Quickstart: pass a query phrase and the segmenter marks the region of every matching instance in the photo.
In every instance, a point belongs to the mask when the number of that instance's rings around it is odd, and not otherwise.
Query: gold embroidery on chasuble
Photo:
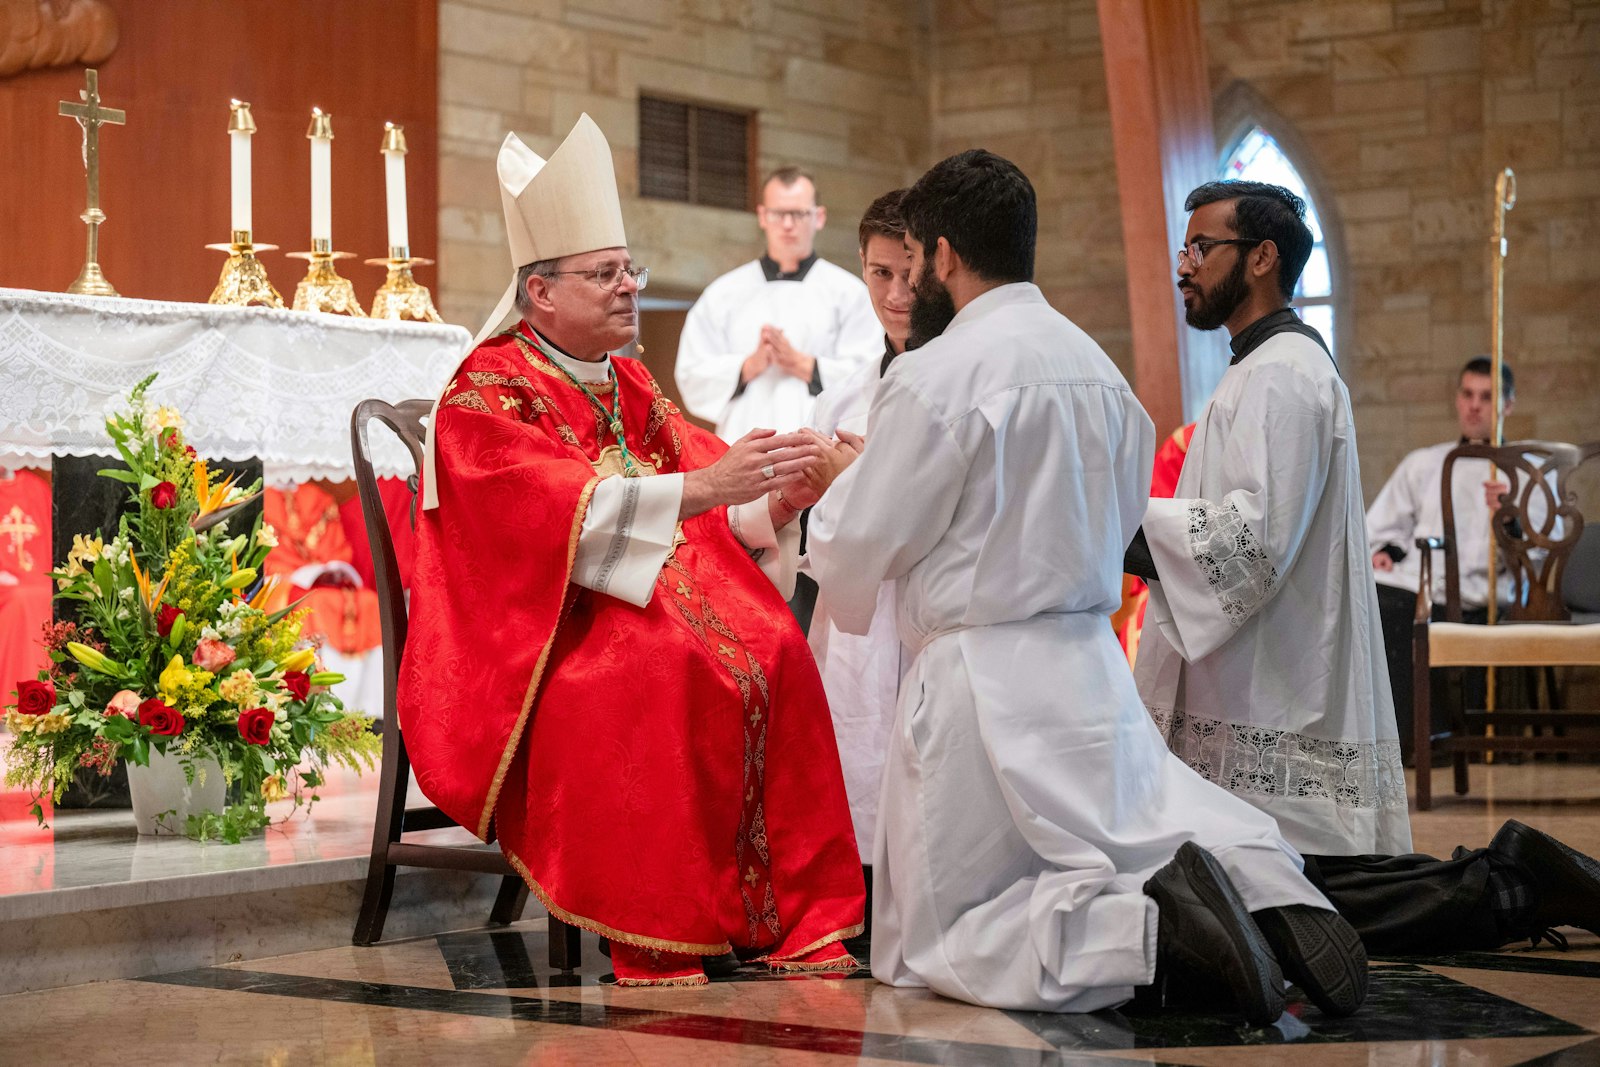
[[[476,386],[500,386],[532,390],[533,386],[531,381],[525,376],[508,377],[496,372],[475,372],[468,372],[468,379]]]
[[[782,925],[777,915],[763,811],[765,754],[769,705],[764,672],[742,641],[712,607],[687,567],[670,557],[657,579],[664,588],[675,588],[672,600],[691,629],[735,681],[741,697],[744,740],[741,811],[737,836],[733,842],[735,865],[746,872],[740,887],[746,914],[750,949],[762,947],[762,941],[774,942],[782,935]],[[766,940],[762,927],[772,936]]]
[[[450,397],[444,402],[446,406],[461,406],[468,409],[488,414],[493,414],[492,410],[479,392],[474,390],[459,393]]]

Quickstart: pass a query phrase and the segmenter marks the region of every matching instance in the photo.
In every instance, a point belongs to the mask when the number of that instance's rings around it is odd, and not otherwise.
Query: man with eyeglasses
[[[689,412],[715,424],[720,437],[731,442],[755,427],[791,431],[809,423],[815,398],[826,386],[839,382],[865,362],[882,356],[882,335],[860,278],[815,254],[815,237],[827,221],[827,209],[818,203],[813,176],[792,165],[775,170],[763,183],[757,220],[766,237],[766,254],[714,280],[689,311],[680,339],[674,376]]]
[[[1190,326],[1229,329],[1233,359],[1197,426],[1173,500],[1152,499],[1126,565],[1152,584],[1146,630],[1135,672],[1142,697],[1173,751],[1203,775],[1270,814],[1306,861],[1306,872],[1373,951],[1387,954],[1487,949],[1569,925],[1600,932],[1600,863],[1515,820],[1505,824],[1486,849],[1458,849],[1448,861],[1411,852],[1405,780],[1384,651],[1349,396],[1322,338],[1287,306],[1313,243],[1300,198],[1279,186],[1225,180],[1198,187],[1186,200],[1191,220],[1176,272]],[[1256,917],[1270,938],[1282,917]]]
[[[1273,815],[1295,848],[1314,855],[1396,854],[1410,851],[1406,790],[1365,531],[1357,449],[1349,397],[1325,343],[1288,305],[1313,243],[1301,199],[1279,186],[1224,180],[1194,189],[1185,205],[1191,213],[1185,246],[1178,251],[1177,276],[1190,326],[1201,330],[1229,329],[1233,358],[1195,431],[1174,498],[1151,501],[1133,551],[1149,547],[1139,575],[1154,580],[1136,675],[1145,702],[1176,753],[1205,775]]]
[[[586,114],[547,162],[508,134],[497,162],[515,280],[483,334],[515,303],[520,318],[511,329],[475,347],[450,378],[430,420],[407,642],[397,707],[420,787],[443,811],[485,840],[495,840],[551,915],[609,938],[617,980],[624,985],[696,985],[707,981],[701,957],[735,954],[778,970],[846,971],[856,965],[840,942],[863,928],[863,886],[827,703],[807,643],[783,603],[796,561],[796,515],[826,488],[820,445],[797,433],[749,432],[730,446],[686,421],[639,361],[611,356],[637,336],[637,295],[649,276],[629,257],[609,146]]]

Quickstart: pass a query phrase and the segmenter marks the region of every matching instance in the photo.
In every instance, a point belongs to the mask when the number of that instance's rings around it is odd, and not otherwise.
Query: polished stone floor
[[[31,1064],[114,1062],[124,1065],[209,1063],[270,1064],[786,1064],[813,1063],[1030,1065],[1143,1063],[1209,1065],[1377,1065],[1579,1065],[1600,1063],[1600,940],[1577,935],[1568,951],[1541,950],[1374,962],[1369,1004],[1354,1019],[1330,1020],[1297,998],[1275,1026],[1257,1031],[1204,1012],[1131,1008],[1088,1015],[1047,1015],[980,1010],[919,991],[890,989],[868,978],[776,977],[748,968],[701,988],[625,989],[605,984],[606,961],[586,937],[584,968],[566,984],[546,965],[543,921],[498,930],[460,932],[360,949],[352,947],[0,998],[0,1062]]]
[[[407,1064],[794,1064],[803,1063],[1026,1064],[1342,1065],[1600,1065],[1600,939],[1573,931],[1569,950],[1515,946],[1498,953],[1374,960],[1369,1004],[1354,1019],[1330,1020],[1292,995],[1290,1011],[1272,1028],[1252,1030],[1211,1012],[1133,1008],[1072,1017],[982,1010],[917,991],[890,989],[868,978],[775,977],[747,968],[700,988],[622,989],[603,982],[609,964],[586,937],[583,968],[565,982],[548,967],[542,919],[502,929],[449,932],[367,948],[342,947],[0,998],[0,1064],[114,1063]],[[1481,845],[1508,816],[1521,819],[1600,855],[1600,767],[1544,763],[1474,769],[1473,792],[1463,799],[1449,793],[1447,771],[1435,772],[1444,794],[1436,811],[1412,817],[1418,849],[1445,854],[1456,844]]]

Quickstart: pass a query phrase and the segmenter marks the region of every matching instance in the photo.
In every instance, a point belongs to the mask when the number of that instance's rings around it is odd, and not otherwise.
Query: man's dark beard
[[[906,343],[907,352],[916,349],[942,334],[956,314],[953,298],[946,287],[936,279],[932,259],[925,259],[923,267],[913,287],[912,302],[909,313],[910,333]]]
[[[1237,259],[1235,267],[1208,292],[1191,283],[1190,291],[1196,295],[1193,303],[1186,308],[1186,322],[1192,328],[1208,331],[1221,327],[1234,312],[1248,297],[1249,289],[1245,279],[1246,257],[1241,254]]]

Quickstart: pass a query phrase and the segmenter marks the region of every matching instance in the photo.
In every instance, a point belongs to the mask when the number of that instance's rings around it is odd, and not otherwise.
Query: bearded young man
[[[637,335],[637,295],[648,276],[628,255],[609,146],[586,114],[547,163],[508,134],[497,167],[516,278],[489,325],[514,301],[522,318],[513,329],[473,348],[442,393],[429,434],[407,644],[397,704],[419,786],[441,809],[485,840],[494,839],[553,916],[610,938],[616,979],[623,985],[704,984],[703,957],[735,952],[781,970],[848,969],[855,964],[839,942],[862,929],[863,889],[825,696],[808,650],[773,581],[792,581],[796,550],[793,519],[824,487],[811,481],[820,448],[802,435],[753,431],[730,446],[686,422],[638,361],[610,357]]]
[[[1510,821],[1486,850],[1459,850],[1449,862],[1411,853],[1405,779],[1383,649],[1349,396],[1322,338],[1287,306],[1313,244],[1301,200],[1285,188],[1253,182],[1221,181],[1196,188],[1186,200],[1191,216],[1177,271],[1189,325],[1200,330],[1228,328],[1234,359],[1197,424],[1173,499],[1151,499],[1127,565],[1150,583],[1150,604],[1136,669],[1140,693],[1173,751],[1198,772],[1274,817],[1287,840],[1305,856],[1307,873],[1359,932],[1370,951],[1385,953],[1489,948],[1568,923],[1600,932],[1600,865],[1540,832]]]
[[[1038,216],[1033,187],[1013,163],[976,149],[936,164],[905,196],[902,206],[915,281],[910,321],[914,355],[893,361],[872,402],[865,447],[827,492],[832,521],[813,531],[809,560],[841,630],[865,634],[873,620],[882,582],[895,581],[900,638],[912,653],[890,736],[874,854],[872,974],[889,985],[926,988],[973,1004],[1018,1010],[1093,1011],[1126,1001],[1161,972],[1167,984],[1221,991],[1255,1025],[1273,1023],[1284,1007],[1280,964],[1325,1010],[1348,1014],[1365,996],[1366,970],[1358,939],[1301,874],[1299,860],[1268,817],[1198,776],[1169,753],[1144,710],[1107,619],[1119,600],[1122,555],[1148,500],[1154,429],[1126,382],[1093,340],[1049,306],[1031,282]],[[1277,940],[1267,942],[1251,913],[1272,917]]]

